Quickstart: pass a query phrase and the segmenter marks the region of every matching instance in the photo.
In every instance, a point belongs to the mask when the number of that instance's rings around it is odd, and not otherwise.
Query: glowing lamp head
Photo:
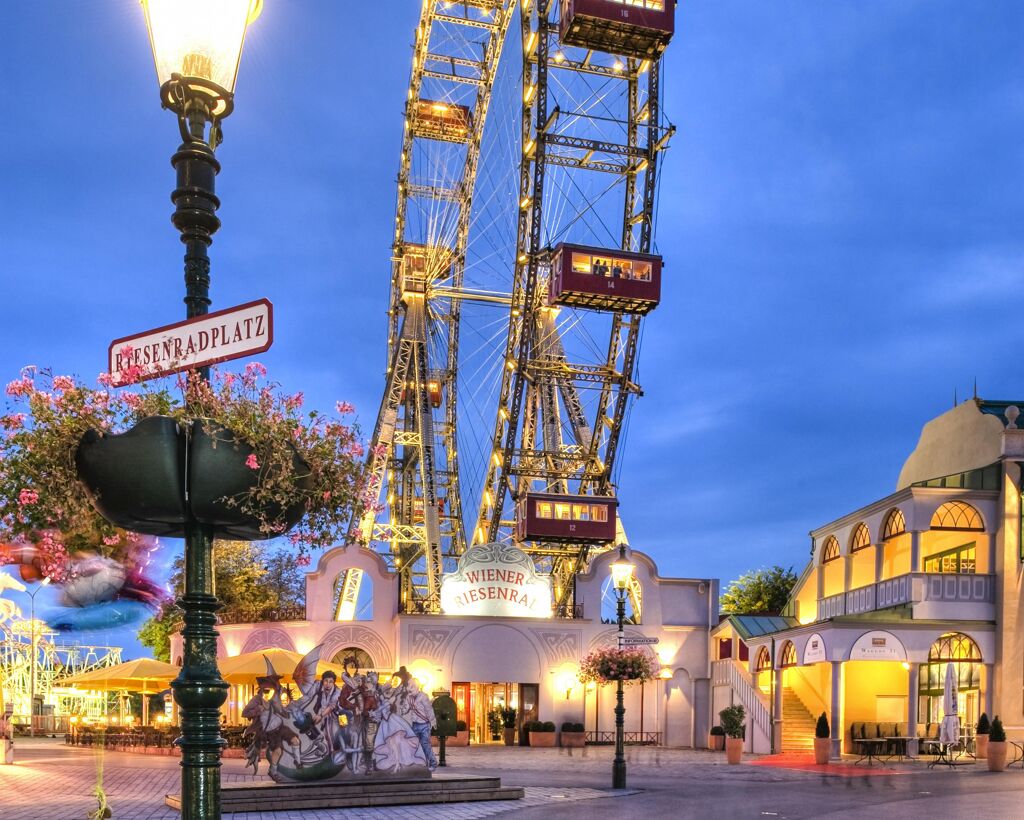
[[[262,9],[263,0],[141,0],[144,11],[159,82],[163,90],[175,74],[187,79],[192,90],[216,100],[210,113],[214,116],[226,116],[230,111],[229,97],[234,91],[242,49],[248,25],[258,17]],[[165,105],[174,109],[175,100],[163,91]]]
[[[619,556],[615,561],[611,563],[610,568],[612,575],[613,584],[617,591],[625,591],[629,588],[634,570],[634,565],[626,558],[625,544],[619,546]]]

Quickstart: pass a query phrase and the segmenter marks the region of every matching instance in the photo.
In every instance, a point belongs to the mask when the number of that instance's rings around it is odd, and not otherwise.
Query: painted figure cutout
[[[354,657],[344,658],[344,671],[340,676],[329,670],[316,677],[321,647],[316,647],[299,662],[292,676],[302,696],[293,700],[291,690],[281,687],[281,678],[267,659],[267,675],[257,678],[258,692],[241,713],[252,722],[245,732],[250,742],[246,753],[255,774],[263,757],[269,762],[269,774],[275,781],[315,781],[333,778],[407,776],[428,776],[437,763],[429,744],[429,732],[435,721],[429,700],[403,667],[382,685],[376,672],[361,672]]]

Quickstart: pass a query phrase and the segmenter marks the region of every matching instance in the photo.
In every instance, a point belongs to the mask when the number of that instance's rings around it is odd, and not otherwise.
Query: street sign
[[[113,385],[120,386],[130,381],[139,381],[206,366],[263,352],[271,347],[273,340],[273,308],[268,299],[252,302],[114,340],[108,349],[108,365]]]
[[[631,636],[626,635],[623,639],[623,645],[626,646],[654,645],[659,643],[659,638],[655,637]]]

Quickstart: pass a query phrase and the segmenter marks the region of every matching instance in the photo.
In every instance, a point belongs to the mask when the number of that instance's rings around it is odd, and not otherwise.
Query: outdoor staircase
[[[816,723],[816,719],[792,689],[788,687],[782,687],[782,730],[781,751],[786,752],[812,752]]]

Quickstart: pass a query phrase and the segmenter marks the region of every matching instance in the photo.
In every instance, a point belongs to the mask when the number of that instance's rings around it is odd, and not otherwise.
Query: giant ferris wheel
[[[439,612],[441,579],[470,544],[513,541],[552,577],[556,613],[572,615],[575,579],[595,553],[626,540],[616,501],[616,479],[633,400],[641,393],[636,374],[643,317],[659,303],[662,261],[653,245],[660,157],[674,131],[661,111],[662,54],[674,29],[675,0],[425,0],[415,36],[399,169],[393,241],[385,387],[368,454],[367,476],[378,503],[363,511],[355,527],[358,540],[376,549],[399,575],[402,611]]]

